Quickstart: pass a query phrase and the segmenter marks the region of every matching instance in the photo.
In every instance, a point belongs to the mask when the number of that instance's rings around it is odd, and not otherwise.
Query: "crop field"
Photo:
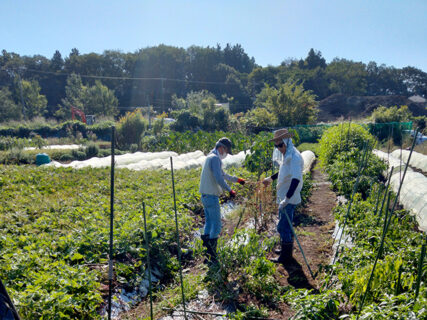
[[[159,319],[171,313],[170,308],[182,309],[180,273],[183,269],[183,288],[187,305],[192,307],[203,291],[217,303],[215,311],[221,313],[231,309],[227,317],[233,319],[367,319],[427,319],[427,263],[422,258],[426,235],[419,231],[415,218],[405,209],[392,206],[397,194],[386,192],[386,179],[381,175],[386,165],[369,151],[375,145],[375,138],[361,126],[353,124],[346,127],[352,134],[344,134],[341,126],[326,129],[318,144],[303,146],[314,147],[319,159],[313,170],[317,176],[306,175],[302,206],[298,210],[295,229],[312,269],[307,269],[299,249],[295,249],[300,271],[289,270],[270,261],[279,240],[275,228],[276,210],[274,202],[274,189],[261,189],[257,181],[271,172],[269,136],[261,135],[254,139],[251,158],[245,163],[245,167],[226,169],[230,173],[245,178],[248,182],[245,186],[235,185],[237,207],[226,219],[218,247],[218,265],[210,268],[203,263],[203,251],[198,231],[203,225],[202,207],[198,190],[200,169],[174,171],[180,249],[177,244],[171,172],[166,170],[133,171],[119,168],[115,173],[114,226],[114,300],[117,306],[120,292],[133,292],[139,297],[114,317],[122,319],[150,319],[149,295],[140,286],[147,282],[146,245],[149,240],[151,262],[158,279],[153,285],[153,317]],[[110,214],[110,168],[86,168],[80,169],[8,165],[0,165],[0,172],[0,275],[22,319],[105,319],[108,293],[108,265]],[[335,205],[328,220],[321,220],[311,212],[328,200]],[[323,187],[330,199],[315,199],[314,192]],[[336,223],[345,234],[343,241],[335,234],[331,236]],[[145,202],[148,233],[145,237],[142,206]],[[331,183],[312,181],[321,173]],[[332,249],[334,241],[340,240],[338,252]],[[197,317],[210,320],[214,315],[204,314]],[[179,249],[182,253],[182,269],[178,257]],[[347,199],[336,204],[336,196]],[[196,319],[195,315],[187,315],[189,319]]]

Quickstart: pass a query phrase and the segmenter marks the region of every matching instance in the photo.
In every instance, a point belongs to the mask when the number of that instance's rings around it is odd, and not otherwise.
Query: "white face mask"
[[[224,153],[220,154],[222,153],[219,153],[219,156],[221,160],[225,159],[227,157],[227,153],[225,151]]]

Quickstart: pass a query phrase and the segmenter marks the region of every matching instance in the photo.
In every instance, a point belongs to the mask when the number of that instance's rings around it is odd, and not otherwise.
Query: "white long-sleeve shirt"
[[[279,205],[282,200],[284,200],[291,184],[292,179],[296,179],[300,181],[293,195],[289,200],[289,204],[299,204],[301,201],[301,192],[303,184],[303,159],[299,151],[294,147],[295,149],[290,156],[285,157],[281,165],[280,165],[277,183],[277,197],[276,201]]]

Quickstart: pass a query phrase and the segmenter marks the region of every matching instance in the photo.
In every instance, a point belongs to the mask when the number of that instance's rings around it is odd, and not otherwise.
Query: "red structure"
[[[83,123],[84,121],[85,125],[87,123],[85,114],[84,113],[84,112],[77,108],[73,106],[71,106],[71,109],[72,119],[75,120],[75,116],[76,114],[80,116]]]

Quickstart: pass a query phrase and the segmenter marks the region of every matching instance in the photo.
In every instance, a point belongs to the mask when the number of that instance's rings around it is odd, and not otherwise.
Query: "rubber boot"
[[[209,239],[209,246],[208,253],[210,256],[210,262],[214,263],[217,262],[217,252],[216,254],[218,238],[213,238],[215,239]]]
[[[293,246],[293,242],[282,242],[281,245],[281,249],[280,256],[276,259],[272,259],[271,261],[276,263],[280,263],[284,264],[285,263],[291,261],[292,257]]]
[[[210,250],[209,235],[201,235],[201,238],[203,243],[203,247],[207,248],[206,249],[206,258],[204,262],[205,263],[209,262],[210,258]]]
[[[207,249],[208,249],[209,241],[209,235],[201,235],[202,243],[203,241],[203,246]]]

